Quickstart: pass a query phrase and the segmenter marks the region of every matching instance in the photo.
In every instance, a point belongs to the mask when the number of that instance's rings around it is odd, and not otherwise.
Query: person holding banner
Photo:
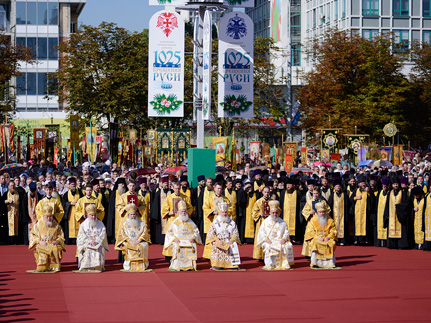
[[[208,231],[206,245],[211,246],[211,255],[210,259],[211,263],[211,269],[216,270],[221,270],[230,269],[239,270],[240,258],[238,246],[240,243],[238,230],[235,222],[228,215],[229,204],[226,202],[221,202],[218,206],[219,213],[212,223]]]
[[[290,269],[290,266],[293,262],[293,252],[292,245],[289,239],[289,233],[286,222],[279,217],[280,212],[279,203],[276,199],[269,202],[270,216],[265,219],[260,227],[257,237],[257,246],[263,248],[265,266],[261,269],[266,270],[285,270]]]

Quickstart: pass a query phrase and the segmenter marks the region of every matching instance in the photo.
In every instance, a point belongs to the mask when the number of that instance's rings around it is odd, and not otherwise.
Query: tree
[[[0,108],[1,112],[0,117],[0,122],[4,122],[5,118],[8,113],[13,113],[15,109],[15,95],[13,95],[13,89],[10,84],[10,80],[12,77],[16,77],[20,75],[19,66],[20,62],[34,63],[34,56],[29,48],[18,46],[11,46],[10,37],[1,32],[0,33]]]
[[[60,101],[66,102],[68,110],[77,113],[86,124],[91,120],[100,127],[106,126],[108,122],[113,122],[134,127],[149,126],[152,121],[147,118],[148,62],[148,30],[138,33],[129,33],[126,29],[118,27],[114,24],[103,22],[97,27],[83,25],[77,33],[71,34],[69,40],[59,45],[59,51],[65,54],[60,61],[60,66],[55,76],[58,80],[58,93]]]
[[[384,125],[392,121],[405,130],[409,124],[407,111],[408,107],[407,99],[411,90],[411,86],[401,72],[402,62],[400,57],[392,53],[392,39],[387,35],[383,35],[373,40],[367,40],[354,33],[332,29],[323,35],[323,39],[313,39],[305,50],[308,57],[315,65],[314,69],[303,77],[306,85],[299,91],[299,99],[304,113],[303,126],[310,137],[314,136],[319,128],[332,126],[342,128],[345,133],[352,133],[356,125],[359,133],[370,134],[372,139],[381,138]]]

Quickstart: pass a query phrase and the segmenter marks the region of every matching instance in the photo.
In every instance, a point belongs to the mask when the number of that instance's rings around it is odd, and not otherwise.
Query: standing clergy
[[[371,213],[373,212],[374,202],[374,196],[367,185],[366,180],[366,176],[360,174],[357,178],[357,182],[358,188],[352,191],[350,199],[350,213],[351,213],[354,225],[354,244],[357,245],[371,244],[373,241],[373,231],[371,219]]]
[[[409,216],[406,211],[405,204],[408,201],[407,192],[400,189],[400,181],[398,177],[394,176],[392,179],[392,189],[387,200],[384,216],[384,227],[387,228],[387,237],[388,237],[386,246],[390,249],[409,249],[409,243],[408,229]]]
[[[41,272],[52,271],[56,272],[60,271],[60,264],[62,257],[62,251],[65,251],[64,242],[64,235],[60,225],[54,219],[54,207],[48,203],[43,206],[41,219],[31,228],[30,237],[29,249],[34,249],[34,254],[37,266],[36,271]]]
[[[431,251],[431,194],[428,194],[424,199],[424,206],[423,221],[422,230],[424,233],[424,240],[423,244],[422,249],[426,251]]]
[[[285,190],[280,193],[280,207],[282,211],[281,215],[280,215],[287,224],[290,238],[293,242],[302,242],[303,238],[303,230],[300,204],[301,198],[301,194],[294,186],[294,182],[292,178],[287,178]]]
[[[311,259],[310,268],[321,268],[328,269],[335,268],[335,257],[334,252],[336,247],[337,233],[334,221],[327,215],[327,207],[325,202],[320,202],[315,205],[316,211],[308,225],[305,233],[304,240],[308,242],[311,255]]]
[[[150,214],[151,196],[150,192],[148,189],[147,178],[143,177],[142,177],[138,179],[138,181],[140,188],[138,192],[138,196],[142,196],[144,199],[146,207],[147,220],[146,225],[147,225],[147,229],[150,233],[150,221],[151,217]]]
[[[27,207],[29,219],[28,230],[28,238],[30,241],[30,233],[34,225],[35,226],[37,222],[36,209],[36,207],[39,201],[43,198],[37,191],[37,186],[35,182],[31,182],[28,186],[29,190],[26,200],[23,202],[27,203],[25,205],[26,209]]]
[[[290,266],[288,258],[288,253],[293,257],[293,252],[292,245],[289,240],[289,233],[286,222],[279,217],[279,203],[276,199],[269,202],[270,212],[270,216],[265,219],[260,227],[257,237],[257,246],[263,248],[265,266],[261,269],[268,270],[285,270],[290,269]],[[290,262],[294,262],[292,258]]]
[[[184,201],[186,203],[188,212],[190,215],[193,211],[193,208],[190,202],[190,198],[186,195],[180,192],[181,188],[179,183],[174,183],[173,187],[174,193],[169,195],[165,200],[162,206],[161,211],[161,216],[168,220],[166,225],[168,229],[170,225],[175,219],[178,215],[178,205],[180,201]],[[163,252],[162,252],[165,257],[172,257],[172,250],[169,248],[163,248]]]
[[[226,188],[224,190],[224,196],[225,196],[229,199],[230,203],[230,207],[229,214],[232,220],[236,222],[237,212],[237,197],[236,192],[233,187],[233,182],[231,178],[227,178],[225,181]]]
[[[245,241],[244,235],[245,231],[246,215],[246,211],[248,198],[248,194],[242,187],[242,183],[240,179],[238,179],[234,181],[235,188],[235,192],[237,197],[237,217],[236,221],[241,243],[244,243]]]
[[[414,248],[418,250],[422,249],[424,241],[423,220],[424,213],[425,207],[425,201],[423,188],[420,186],[416,186],[411,190],[411,194],[412,198],[410,200],[412,205],[410,207],[411,217],[410,217],[413,224],[413,230],[415,247]]]
[[[64,210],[60,200],[52,196],[53,190],[53,189],[52,185],[48,184],[45,187],[45,192],[46,196],[38,202],[37,206],[36,207],[36,212],[37,220],[39,220],[43,215],[43,208],[45,204],[48,204],[52,206],[54,210],[54,219],[58,222],[56,223],[61,223],[64,214]]]
[[[257,200],[253,207],[252,212],[252,216],[255,223],[255,227],[256,227],[254,240],[253,257],[255,259],[263,260],[263,248],[258,246],[258,241],[257,237],[262,221],[267,218],[270,214],[270,209],[269,205],[270,199],[270,191],[269,187],[265,187],[262,191],[263,196]]]
[[[9,236],[9,240],[11,244],[17,244],[18,240],[18,227],[20,208],[20,198],[18,193],[16,189],[14,181],[10,181],[8,184],[7,199],[6,197],[5,204],[7,205],[8,219]]]
[[[245,220],[244,239],[246,243],[253,243],[255,234],[255,222],[253,218],[253,209],[254,205],[258,199],[257,194],[254,190],[252,184],[248,181],[244,186],[244,192],[245,190],[247,200],[246,205],[245,216]]]
[[[93,189],[92,194],[92,196],[98,200],[102,206],[104,211],[104,215],[106,215],[101,220],[104,224],[106,228],[107,220],[107,216],[106,216],[108,209],[108,202],[106,199],[105,194],[102,193],[100,187],[100,180],[98,179],[94,179],[91,181],[91,185]]]
[[[181,200],[178,204],[178,217],[173,220],[168,229],[165,240],[164,249],[166,250],[171,249],[172,258],[169,269],[171,271],[178,271],[197,270],[196,264],[197,258],[197,246],[202,244],[198,227],[196,225],[189,217],[186,201]]]
[[[154,225],[151,231],[151,235],[153,243],[164,244],[164,240],[167,229],[167,221],[169,220],[161,215],[161,210],[165,200],[172,192],[168,185],[168,177],[161,177],[161,183],[162,187],[158,189],[158,190],[155,194],[153,202],[151,206],[151,218]]]
[[[211,263],[211,269],[215,270],[232,269],[239,269],[240,259],[238,244],[240,244],[239,235],[236,224],[228,215],[229,204],[226,202],[220,202],[218,206],[219,213],[212,223],[208,232],[206,244],[211,246],[211,255],[210,259]]]
[[[202,242],[203,240],[204,242],[204,233],[203,210],[203,206],[205,187],[205,176],[200,174],[197,178],[198,184],[198,186],[193,189],[193,195],[192,204],[195,209],[194,216],[193,220],[197,226],[199,230]]]
[[[230,207],[230,202],[228,198],[222,195],[222,184],[218,181],[214,186],[214,190],[213,194],[209,194],[208,196],[204,197],[204,203],[203,208],[205,223],[205,229],[208,224],[208,230],[215,218],[220,214],[220,210],[219,206],[224,202]],[[211,250],[211,245],[206,243],[204,250],[203,257],[210,260]]]
[[[121,250],[124,258],[123,269],[127,271],[145,271],[148,267],[149,264],[148,259],[148,248],[150,241],[149,233],[146,227],[146,223],[138,218],[138,210],[135,204],[129,204],[124,208],[127,214],[127,218],[120,229],[116,242],[115,250]]]
[[[334,220],[337,231],[337,241],[342,245],[346,244],[348,241],[349,232],[348,227],[349,203],[349,199],[346,192],[342,188],[341,178],[335,178],[333,184],[334,182],[334,191],[329,198],[328,203],[332,211],[333,220]]]
[[[85,221],[87,215],[86,213],[86,206],[91,204],[96,206],[97,217],[101,222],[104,217],[104,210],[102,205],[99,199],[95,198],[92,194],[92,188],[91,184],[87,184],[85,188],[85,196],[79,199],[75,206],[74,215],[78,228],[79,233],[79,227],[81,223]]]
[[[69,189],[63,196],[62,200],[62,204],[64,209],[64,215],[65,229],[64,231],[66,236],[65,238],[66,244],[75,244],[77,235],[79,230],[79,220],[75,216],[76,205],[79,199],[83,196],[82,191],[76,188],[76,180],[74,177],[70,177],[68,181]]]
[[[107,234],[110,241],[111,242],[115,241],[115,238],[118,231],[118,225],[117,221],[120,217],[119,213],[119,209],[115,206],[120,203],[122,195],[127,192],[125,178],[121,177],[116,180],[113,190],[110,194],[109,206],[108,209],[107,230]]]
[[[106,229],[102,221],[98,220],[97,215],[97,208],[95,204],[90,204],[85,207],[86,219],[80,226],[77,238],[78,266],[80,272],[100,272],[104,271],[105,259],[105,252],[109,251],[106,232]]]
[[[192,198],[192,191],[189,187],[188,179],[187,175],[183,175],[180,177],[181,193],[188,196],[191,202]]]
[[[390,187],[390,182],[389,178],[385,177],[386,178],[382,178],[382,189],[377,195],[375,211],[376,216],[374,234],[374,246],[381,247],[385,247],[387,238],[387,230],[384,226],[384,214],[387,202],[387,198],[389,197]]]

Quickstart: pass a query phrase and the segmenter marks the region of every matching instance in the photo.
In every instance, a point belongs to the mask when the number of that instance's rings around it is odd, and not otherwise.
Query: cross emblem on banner
[[[139,202],[137,195],[128,195],[127,198],[127,203],[130,204],[135,204],[137,208],[138,206],[138,200]]]

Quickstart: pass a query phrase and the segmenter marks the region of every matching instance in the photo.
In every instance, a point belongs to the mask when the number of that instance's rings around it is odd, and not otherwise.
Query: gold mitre
[[[187,205],[185,201],[184,200],[182,200],[180,201],[179,202],[177,206],[178,208],[178,211],[187,210]]]
[[[270,210],[272,211],[273,210],[277,210],[278,212],[279,207],[279,203],[280,205],[279,201],[275,200],[272,200],[268,202]]]
[[[85,209],[86,213],[86,215],[95,214],[97,213],[97,209],[96,204],[92,203],[87,205],[86,205]]]
[[[319,202],[315,204],[316,212],[319,212],[324,211],[326,214],[326,203],[324,202]]]
[[[129,215],[131,213],[136,213],[137,209],[136,205],[134,203],[130,203],[128,204],[124,207],[124,211],[125,210],[127,215]]]
[[[54,210],[53,206],[49,204],[45,204],[43,208],[43,215],[52,215],[54,214]]]
[[[219,211],[222,212],[227,212],[229,207],[228,203],[224,201],[222,203],[221,201],[218,205]]]

